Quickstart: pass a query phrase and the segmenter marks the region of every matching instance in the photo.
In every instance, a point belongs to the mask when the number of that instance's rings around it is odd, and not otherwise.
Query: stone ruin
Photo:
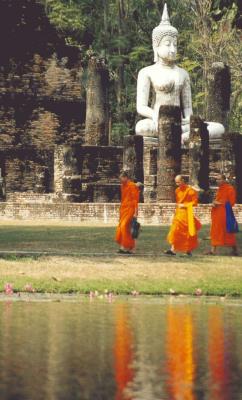
[[[223,141],[209,143],[206,124],[199,116],[192,116],[190,124],[190,140],[188,145],[180,147],[180,110],[176,107],[161,107],[159,117],[159,138],[147,138],[137,135],[125,136],[123,146],[110,146],[109,141],[108,74],[105,62],[93,56],[89,59],[86,89],[83,85],[83,67],[78,48],[67,45],[57,33],[46,16],[44,8],[38,1],[24,0],[2,0],[0,7],[1,66],[0,71],[0,188],[0,197],[2,201],[29,201],[33,200],[57,202],[119,202],[119,173],[121,169],[129,169],[133,178],[144,183],[143,202],[174,202],[174,175],[181,172],[190,178],[190,183],[203,189],[201,201],[206,203],[210,200],[208,192],[210,187],[214,188],[214,177],[220,170],[236,181],[239,191],[239,201],[242,202],[242,163],[240,155],[242,151],[242,135],[234,133],[225,133]],[[226,66],[215,64],[211,69],[209,88],[208,107],[212,120],[221,122],[226,126],[229,107],[230,90],[224,83],[229,81],[229,71]],[[8,37],[8,46],[3,40]]]

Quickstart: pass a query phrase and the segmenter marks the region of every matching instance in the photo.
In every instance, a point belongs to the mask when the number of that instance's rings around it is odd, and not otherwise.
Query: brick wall
[[[59,36],[45,14],[45,8],[38,1],[20,0],[1,0],[0,5],[0,47],[1,53],[0,88],[0,167],[6,183],[6,192],[25,191],[48,192],[53,190],[53,151],[56,143],[74,143],[82,141],[85,115],[84,90],[81,77],[83,73],[79,49],[65,45],[64,39]]]
[[[38,221],[47,220],[82,222],[83,221],[93,223],[97,222],[108,223],[117,223],[119,214],[119,204],[117,203],[58,203],[54,197],[52,203],[49,202],[49,195],[42,195],[43,199],[40,202],[33,197],[27,201],[17,201],[13,198],[9,201],[0,204],[0,220],[34,220],[38,219]],[[175,208],[175,204],[163,203],[157,203],[155,204],[140,204],[139,211],[139,219],[142,224],[170,224]],[[203,224],[210,223],[210,215],[211,205],[199,205],[196,210],[196,214]],[[235,206],[235,213],[239,222],[242,223],[242,204]],[[46,202],[44,199],[46,196]]]
[[[65,145],[56,147],[54,172],[55,170],[55,191],[68,195],[71,201],[82,202],[112,202],[119,201],[119,174],[123,164],[123,148],[119,147],[105,146],[83,146],[76,144],[71,146]]]

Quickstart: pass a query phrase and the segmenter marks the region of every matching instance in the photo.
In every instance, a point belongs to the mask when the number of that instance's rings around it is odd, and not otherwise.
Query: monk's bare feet
[[[231,256],[238,257],[239,255],[238,251],[236,250],[232,250],[231,255]]]
[[[118,254],[128,255],[132,255],[134,253],[130,250],[123,249],[119,249],[118,252]]]
[[[206,255],[215,256],[216,254],[214,251],[210,250],[204,253],[204,255]]]
[[[125,254],[125,250],[121,249],[119,249],[118,252],[118,254]]]
[[[165,251],[164,250],[164,254],[169,255],[176,256],[176,253],[170,249]]]

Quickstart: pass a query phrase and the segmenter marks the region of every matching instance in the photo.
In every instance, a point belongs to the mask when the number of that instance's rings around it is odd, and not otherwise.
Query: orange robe
[[[226,320],[223,314],[224,310],[219,306],[213,305],[215,306],[209,306],[208,333],[208,368],[208,376],[210,376],[210,383],[208,379],[208,392],[209,390],[208,398],[215,400],[228,400],[233,399],[233,395],[231,392],[231,380],[230,351],[230,345],[226,334],[227,328]]]
[[[194,390],[196,375],[196,363],[194,344],[194,338],[195,334],[194,325],[194,319],[189,306],[178,306],[169,304],[167,312],[166,337],[166,353],[167,357],[165,365],[166,370],[168,395],[170,400],[196,400],[196,395],[194,394]]]
[[[197,192],[192,188],[184,184],[184,185],[176,189],[176,203],[185,205],[189,208],[179,208],[177,207],[167,239],[170,245],[173,245],[175,250],[184,252],[188,252],[194,250],[198,245],[198,241],[197,232],[201,227],[201,225],[197,218],[194,217],[192,211],[192,207],[198,205],[198,199]],[[189,219],[190,221],[192,216],[193,230],[189,225]]]
[[[236,199],[236,192],[233,186],[226,183],[222,183],[217,191],[215,200],[221,202],[222,204],[212,208],[211,215],[212,224],[211,225],[211,242],[212,246],[236,246],[236,238],[234,233],[226,233],[226,216],[225,203],[230,201],[231,206],[234,206]]]
[[[130,397],[125,396],[124,392],[127,387],[132,381],[134,376],[134,372],[132,366],[134,354],[133,353],[133,336],[131,328],[129,322],[129,317],[127,307],[123,304],[118,304],[115,312],[116,316],[115,331],[114,354],[115,363],[114,365],[115,369],[116,391],[115,400],[124,400],[122,399],[130,400]]]
[[[130,231],[130,224],[133,217],[138,207],[139,197],[139,190],[135,183],[129,180],[126,184],[121,184],[121,200],[120,215],[120,219],[118,227],[116,233],[116,241],[122,246],[127,249],[133,249],[135,246],[135,241],[132,237]]]

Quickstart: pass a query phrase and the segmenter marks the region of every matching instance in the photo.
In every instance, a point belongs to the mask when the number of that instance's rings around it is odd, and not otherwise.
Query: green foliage
[[[50,20],[65,37],[67,42],[78,46],[82,52],[82,57],[84,61],[88,58],[90,48],[97,54],[107,59],[112,84],[110,90],[110,105],[113,124],[113,142],[118,142],[118,135],[122,136],[123,132],[133,132],[136,115],[135,109],[136,81],[138,72],[141,68],[152,63],[153,57],[151,38],[152,29],[159,23],[164,2],[163,0],[41,0],[45,5],[47,14]],[[236,1],[226,0],[169,0],[169,9],[172,22],[179,32],[179,50],[178,63],[189,72],[192,84],[194,111],[204,115],[206,100],[206,73],[208,66],[214,61],[224,61],[230,65],[232,73],[232,86],[233,90],[231,120],[231,128],[240,129],[237,123],[241,108],[241,91],[240,87],[241,73],[241,54],[241,46],[235,26],[238,19],[238,9]]]

